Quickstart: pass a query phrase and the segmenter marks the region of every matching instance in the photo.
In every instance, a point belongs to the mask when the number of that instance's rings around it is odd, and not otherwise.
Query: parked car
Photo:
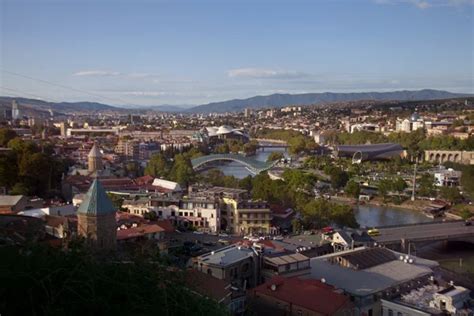
[[[279,235],[280,236],[275,236],[274,235],[273,240],[279,241],[283,241],[284,239],[284,237]]]
[[[229,245],[230,243],[230,241],[229,240],[219,239],[218,242],[219,243],[223,245]]]
[[[379,230],[374,228],[373,229],[369,229],[367,232],[368,235],[371,236],[379,236],[380,234]]]
[[[217,236],[222,237],[228,237],[230,236],[226,233],[221,233]]]
[[[472,222],[470,220],[466,220],[464,224],[466,226],[471,226],[472,224]]]
[[[328,226],[323,228],[322,227],[322,232],[326,234],[328,233],[332,233],[334,230],[334,228],[330,226]]]

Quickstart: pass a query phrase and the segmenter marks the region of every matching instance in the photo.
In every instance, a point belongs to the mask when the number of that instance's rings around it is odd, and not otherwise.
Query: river
[[[360,205],[355,208],[355,215],[358,222],[361,226],[372,227],[419,223],[432,221],[432,219],[417,211],[407,210],[397,208],[366,205]],[[218,167],[224,174],[233,176],[240,179],[253,174],[237,162],[224,163]],[[260,161],[265,161],[272,151],[283,152],[286,156],[287,154],[284,148],[272,148],[270,149],[265,149],[264,151],[258,150],[254,158]]]
[[[220,170],[226,175],[231,175],[237,178],[241,179],[249,175],[254,175],[240,164],[236,162],[229,162],[216,167]],[[266,161],[271,152],[280,152],[287,156],[288,154],[285,148],[268,148],[264,150],[257,150],[256,155],[251,157],[259,161]]]
[[[374,227],[396,225],[419,223],[434,221],[422,213],[422,212],[397,208],[366,205],[360,205],[355,207],[355,216],[359,225],[367,227]]]

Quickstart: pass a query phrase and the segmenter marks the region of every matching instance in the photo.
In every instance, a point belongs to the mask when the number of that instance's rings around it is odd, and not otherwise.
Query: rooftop
[[[285,302],[290,302],[293,304],[324,315],[333,315],[344,306],[350,304],[350,298],[341,294],[335,292],[335,288],[318,280],[313,280],[294,278],[286,278],[275,276],[270,281],[255,288],[254,291],[257,295],[262,294],[276,298]]]
[[[102,157],[102,155],[99,149],[99,148],[95,142],[91,149],[88,155],[89,158],[98,158]]]
[[[411,280],[432,274],[432,268],[439,266],[436,262],[429,260],[418,258],[414,258],[413,263],[406,263],[398,259],[399,253],[388,250],[394,254],[394,260],[380,260],[378,264],[370,264],[368,268],[364,268],[356,270],[342,266],[334,262],[337,257],[348,255],[362,251],[365,255],[370,256],[366,249],[368,248],[360,248],[362,249],[351,250],[313,258],[311,260],[311,272],[309,278],[320,279],[325,279],[327,283],[344,290],[354,295],[363,296],[383,291],[396,285],[404,283]]]
[[[220,266],[224,267],[240,261],[252,256],[256,255],[256,251],[251,248],[245,247],[238,245],[234,244],[203,255],[198,258],[207,264]]]
[[[106,215],[111,213],[115,214],[116,210],[108,196],[105,190],[99,181],[95,179],[81,204],[78,209],[78,214],[93,215]]]
[[[21,199],[24,196],[22,195],[0,195],[0,206],[13,206],[17,204]]]

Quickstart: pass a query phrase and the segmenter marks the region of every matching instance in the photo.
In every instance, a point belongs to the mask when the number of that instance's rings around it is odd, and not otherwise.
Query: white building
[[[461,311],[465,311],[465,315],[469,315],[469,310],[464,309],[465,302],[470,301],[470,291],[463,287],[451,285],[445,287],[433,283],[413,290],[393,300],[381,299],[382,311],[382,316],[389,316],[408,315],[419,316],[442,315],[462,315]]]

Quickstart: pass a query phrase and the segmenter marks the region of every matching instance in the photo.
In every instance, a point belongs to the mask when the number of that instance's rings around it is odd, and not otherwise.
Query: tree
[[[406,184],[405,180],[402,179],[404,178],[398,177],[392,182],[392,189],[398,193],[399,195],[407,188],[407,184]]]
[[[0,147],[6,147],[10,140],[11,140],[17,137],[17,133],[14,131],[10,129],[6,128],[0,128]]]
[[[466,207],[465,206],[462,210],[461,208],[460,215],[463,220],[467,220],[471,218],[473,215],[470,210]]]
[[[352,180],[346,184],[345,189],[346,194],[352,197],[357,198],[359,197],[360,193],[360,185],[356,182]]]
[[[252,189],[252,176],[248,175],[239,181],[239,187],[242,189],[244,189],[250,192]]]
[[[230,149],[229,150],[229,145],[226,143],[216,146],[215,151],[216,153],[221,154],[225,154],[229,153]]]
[[[243,145],[243,150],[246,155],[255,155],[256,152],[258,147],[258,142],[254,140],[251,141]]]
[[[297,136],[292,138],[288,141],[289,149],[289,153],[293,155],[296,155],[304,151],[306,145],[305,141],[305,137],[303,135],[299,135]]]
[[[461,200],[462,198],[462,196],[458,188],[454,187],[447,187],[443,186],[440,190],[440,196],[444,199],[448,201],[452,204],[453,204]]]
[[[392,184],[390,180],[388,179],[381,179],[379,182],[378,187],[378,191],[379,195],[383,197],[384,201],[386,201],[387,196],[389,192],[390,192],[392,188]]]
[[[148,175],[159,178],[163,177],[164,179],[168,176],[170,169],[169,164],[163,154],[159,153],[152,156],[147,165],[145,169],[145,174]]]
[[[303,209],[303,221],[305,226],[309,228],[321,228],[329,225],[333,223],[337,224],[338,226],[359,227],[353,211],[351,207],[348,205],[333,203],[323,199],[309,201]]]
[[[7,153],[0,156],[0,187],[4,187],[9,188],[13,186],[17,182],[18,178],[18,174],[17,159],[15,153]]]
[[[189,158],[186,157],[182,154],[177,154],[172,168],[169,175],[170,179],[176,182],[185,187],[193,180],[195,173],[193,169]]]
[[[1,310],[7,315],[126,315],[150,315],[159,313],[165,315],[226,315],[225,307],[212,300],[199,295],[193,285],[185,283],[186,273],[171,267],[154,250],[157,246],[129,253],[126,260],[113,254],[105,256],[95,256],[78,241],[70,242],[68,250],[37,245],[20,247],[0,247],[0,271],[8,271],[8,273],[0,273],[0,284],[2,284],[2,293]],[[23,295],[31,291],[35,295]]]
[[[267,158],[267,162],[271,162],[280,160],[284,158],[284,157],[283,153],[279,152],[271,152]]]
[[[418,190],[418,194],[422,196],[431,196],[433,195],[435,191],[434,182],[435,181],[434,176],[428,173],[424,173],[418,181],[419,188]]]
[[[345,186],[349,179],[347,172],[343,171],[340,167],[335,167],[331,169],[329,174],[332,188],[337,189],[341,188]]]
[[[24,183],[20,182],[19,182],[15,184],[10,191],[10,194],[13,195],[28,195],[30,194],[30,190],[29,189]]]

